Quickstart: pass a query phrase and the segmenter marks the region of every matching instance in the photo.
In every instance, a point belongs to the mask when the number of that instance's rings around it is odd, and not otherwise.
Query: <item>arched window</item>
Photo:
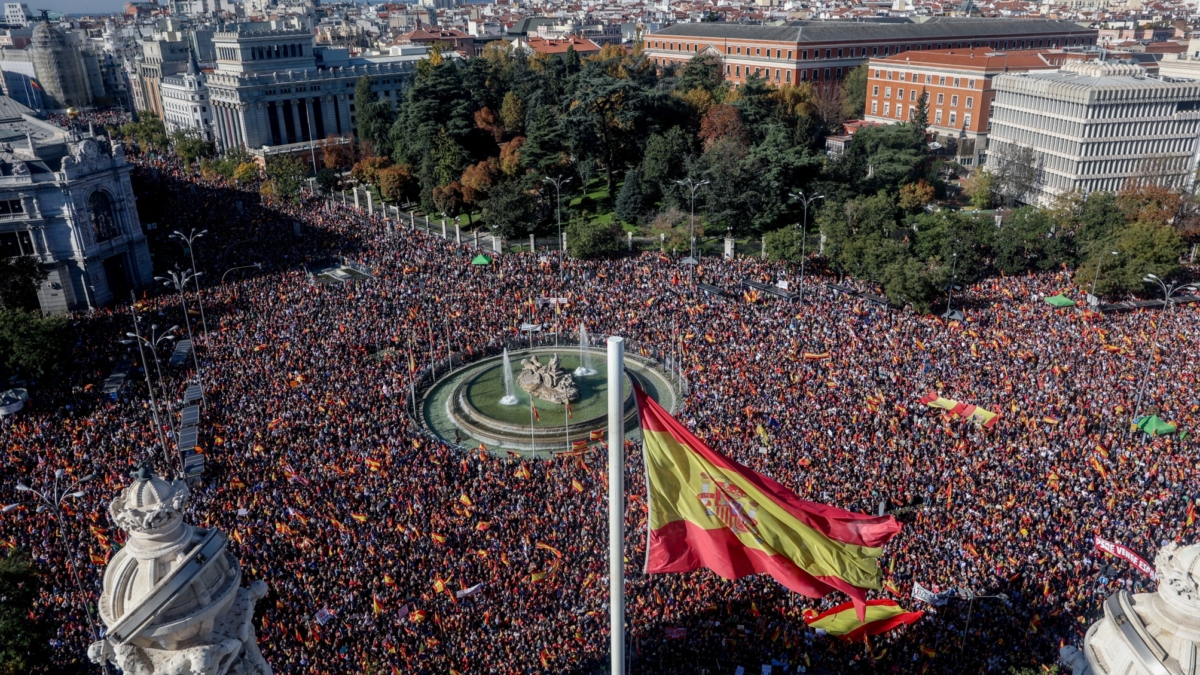
[[[99,242],[110,240],[118,235],[117,225],[114,217],[110,198],[105,192],[98,190],[90,196],[88,203],[88,210],[94,241]]]

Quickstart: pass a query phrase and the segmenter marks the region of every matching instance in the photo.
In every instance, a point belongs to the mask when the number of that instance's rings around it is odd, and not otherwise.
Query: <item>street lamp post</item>
[[[809,205],[818,199],[824,200],[824,195],[806,196],[803,191],[797,191],[797,193],[789,193],[792,198],[800,201],[804,207],[804,220],[801,229],[802,251],[800,277],[799,299],[802,306],[804,301],[804,277],[806,257],[807,225],[807,210]]]
[[[229,272],[237,270],[253,268],[260,269],[262,268],[262,263],[255,263],[250,265],[238,266],[233,267],[225,271],[222,275],[220,279],[220,284],[223,285],[226,276]]]
[[[161,282],[166,286],[174,286],[179,293],[189,340],[191,341],[191,350],[197,374],[197,381],[201,386],[202,401],[206,402],[206,396],[204,392],[202,369],[199,363],[197,351],[190,325],[184,290],[192,277],[200,274],[190,275],[186,272],[170,271],[167,277],[155,277],[154,279]]]
[[[153,388],[143,347],[146,338],[140,337],[139,319],[136,313],[136,303],[131,303],[131,311],[133,315],[135,332],[132,334],[138,346],[151,404],[152,416],[162,449],[164,460],[169,468],[171,465],[168,447],[163,431],[161,422],[158,412],[158,405],[154,395]]]
[[[161,334],[157,334],[158,324],[152,324],[150,338],[143,337],[138,333],[125,333],[129,340],[119,340],[123,344],[132,344],[136,341],[141,341],[150,352],[155,362],[157,377],[162,394],[164,405],[166,405],[168,394],[162,377],[160,361],[158,356],[157,349],[162,342],[169,340],[175,340],[176,336],[172,334],[179,327],[176,325],[171,327]]]
[[[571,182],[571,177],[563,178],[560,173],[556,179],[545,177],[542,182],[554,185],[556,189],[556,215],[558,230],[558,243],[560,250],[560,258],[559,262],[560,274],[560,281],[562,280],[564,272],[564,264],[565,252],[563,244],[561,222],[561,186]]]
[[[1143,278],[1143,282],[1149,284],[1157,284],[1163,292],[1165,305],[1161,314],[1152,338],[1147,358],[1146,365],[1135,402],[1134,414],[1130,427],[1130,434],[1136,425],[1140,414],[1140,408],[1145,388],[1150,376],[1150,369],[1161,327],[1172,307],[1174,296],[1182,292],[1196,292],[1197,286],[1189,284],[1182,285],[1176,281],[1168,285],[1165,281],[1153,273],[1149,273]]]
[[[952,294],[955,286],[956,276],[957,251],[952,254],[952,263],[951,276],[948,283],[947,288],[948,297],[947,302],[946,316],[947,320],[950,320],[950,316],[952,299]]]
[[[676,180],[676,183],[689,189],[690,197],[690,229],[689,236],[690,242],[689,255],[689,259],[683,262],[690,264],[693,268],[698,262],[696,255],[696,243],[694,223],[694,202],[696,192],[702,187],[711,183],[707,180],[696,182],[691,177],[681,180]],[[691,276],[694,282],[694,270]]]
[[[1096,273],[1089,294],[1093,297],[1095,297],[1095,291],[1099,276],[1102,262],[1104,258],[1101,254],[1098,258]],[[1114,251],[1110,251],[1110,254],[1114,256],[1118,256],[1120,252]]]
[[[191,271],[197,293],[197,299],[202,319],[202,325],[204,336],[207,337],[207,329],[205,313],[204,313],[200,287],[198,279],[200,275],[196,269],[194,254],[194,242],[207,234],[207,230],[202,230],[198,232],[193,228],[190,234],[185,236],[177,230],[172,233],[169,237],[178,239],[182,244],[186,243],[186,248],[189,254],[191,261]]]
[[[54,518],[58,527],[59,542],[63,544],[63,550],[77,588],[83,608],[88,617],[95,641],[100,639],[96,618],[92,611],[83,587],[72,549],[65,544],[64,521],[61,506],[67,498],[78,498],[84,496],[85,491],[75,489],[95,478],[96,474],[89,474],[77,480],[68,487],[64,485],[65,471],[60,468],[55,471],[53,487],[46,491],[39,491],[22,482],[17,482],[16,491],[32,494],[39,503],[36,509],[37,513],[50,512]],[[0,512],[10,512],[22,505],[17,503],[0,507]],[[103,662],[104,673],[110,673],[108,663]]]

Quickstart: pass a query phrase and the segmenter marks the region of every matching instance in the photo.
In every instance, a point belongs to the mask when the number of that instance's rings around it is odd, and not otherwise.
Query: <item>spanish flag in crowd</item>
[[[861,619],[865,617],[867,589],[881,589],[881,577],[877,562],[884,544],[901,529],[895,518],[863,515],[801,499],[779,483],[749,469],[709,448],[635,385],[644,442],[649,498],[648,573],[688,572],[704,567],[729,580],[765,571],[789,589],[817,599],[839,589],[851,597]]]
[[[854,603],[845,603],[819,614],[811,610],[805,617],[805,621],[811,629],[823,629],[830,635],[843,637],[849,640],[857,640],[866,636],[885,633],[901,625],[915,623],[924,613],[920,611],[907,612],[890,599],[871,600],[866,603],[865,616],[857,613]]]

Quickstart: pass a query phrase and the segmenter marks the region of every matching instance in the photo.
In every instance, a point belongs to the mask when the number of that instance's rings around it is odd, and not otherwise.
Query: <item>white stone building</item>
[[[0,256],[33,256],[49,274],[39,290],[39,304],[45,314],[102,306],[152,281],[151,261],[130,181],[132,165],[126,162],[122,147],[110,147],[105,139],[88,135],[77,135],[33,117],[30,110],[5,97],[0,97],[0,152]]]
[[[9,25],[25,27],[34,21],[34,16],[26,3],[16,2],[4,3],[4,22]]]
[[[200,70],[193,55],[189,60],[187,68],[183,73],[164,77],[160,86],[164,112],[163,120],[166,131],[170,133],[181,130],[191,130],[200,138],[206,141],[212,141],[213,137],[211,104],[204,74]]]
[[[996,77],[988,147],[989,165],[1019,148],[1032,148],[1041,170],[1041,178],[1034,194],[1026,195],[1025,201],[1044,203],[1071,189],[1085,191],[1117,191],[1131,178],[1146,178],[1169,187],[1190,187],[1194,181],[1200,132],[1200,82],[1148,76],[1140,66],[1091,61],[1066,64],[1058,71],[1009,74]]]

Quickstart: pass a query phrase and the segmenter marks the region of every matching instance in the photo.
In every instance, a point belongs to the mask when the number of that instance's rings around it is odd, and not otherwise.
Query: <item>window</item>
[[[789,50],[787,53],[787,59],[789,60],[793,60],[793,50]]]
[[[972,115],[968,113],[964,115],[963,122],[963,126],[966,128],[970,128],[971,125]]]
[[[740,65],[735,68],[735,76],[736,76],[740,77],[741,73],[740,69]]]
[[[879,89],[880,89],[878,85],[873,86],[873,91],[872,95],[877,97],[879,94]]]
[[[937,104],[940,105],[944,104],[944,93],[939,93],[937,96]]]
[[[886,87],[885,90],[885,95],[884,93],[885,98],[891,98],[892,92],[892,88],[890,87]]]
[[[877,79],[881,77],[880,72],[877,68],[875,71],[874,69],[874,77]]]
[[[897,99],[902,100],[904,99],[905,93],[905,89],[901,88],[897,90]]]
[[[956,126],[956,122],[957,112],[951,111],[949,115],[949,126],[954,127]]]
[[[825,52],[825,58],[827,59],[831,58],[832,50],[830,49],[826,49]]]
[[[877,114],[878,112],[878,101],[873,101],[872,104],[872,111],[871,109],[872,114]]]
[[[884,106],[884,116],[890,116],[891,108],[891,104],[889,103],[885,103]]]
[[[943,115],[941,110],[937,110],[935,114],[935,123],[940,125],[942,123],[942,119]]]
[[[953,86],[955,87],[959,87],[960,85],[960,78],[954,78],[953,82]]]
[[[802,53],[802,58],[803,60],[807,60],[809,58],[808,54],[808,50],[803,50]]]
[[[790,83],[791,83],[792,79],[791,71],[789,70],[785,72],[785,82]]]
[[[972,109],[973,107],[973,97],[968,96],[965,100],[965,108],[968,109]]]
[[[927,84],[931,84],[932,82],[932,76],[927,74],[925,77],[925,83]]]
[[[843,56],[843,49],[839,48],[837,54],[838,58],[842,58]]]
[[[940,77],[939,78],[939,85],[944,86],[946,85],[946,79],[944,76]]]
[[[94,240],[100,242],[109,240],[117,236],[118,232],[109,197],[104,191],[96,190],[88,200],[88,212]]]
[[[6,216],[23,213],[23,209],[20,199],[16,200],[0,200],[0,216]]]
[[[0,233],[0,258],[10,258],[37,254],[33,246],[30,232],[26,231],[10,232]]]
[[[975,88],[976,82],[973,78],[968,81],[968,88],[973,89]]]
[[[911,101],[915,101],[917,96],[917,93],[915,89],[911,89],[910,92],[909,100]]]
[[[761,50],[760,48],[756,48],[755,50],[755,54],[756,56],[760,56],[761,54]]]
[[[951,105],[955,107],[959,106],[958,105],[958,101],[959,97],[957,95],[953,95],[951,98]]]

